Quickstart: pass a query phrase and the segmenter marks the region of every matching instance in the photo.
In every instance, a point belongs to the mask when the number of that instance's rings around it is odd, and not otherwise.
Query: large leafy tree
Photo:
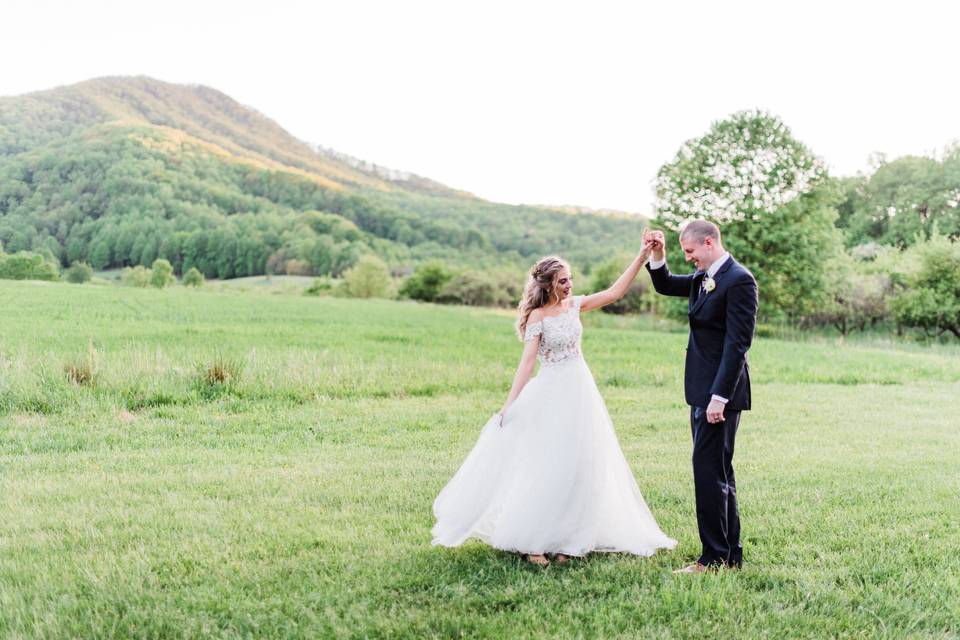
[[[743,111],[715,123],[704,136],[685,142],[674,159],[659,170],[656,186],[658,219],[676,236],[687,221],[694,219],[711,220],[721,228],[727,248],[756,275],[760,289],[762,317],[801,317],[812,312],[827,297],[831,284],[825,264],[842,249],[841,236],[835,226],[840,191],[827,175],[825,166],[807,147],[794,138],[779,117],[760,111]],[[673,242],[673,263],[681,255]]]
[[[868,177],[849,179],[841,208],[841,222],[848,232],[848,245],[861,245],[872,241],[903,247],[911,245],[919,238],[931,238],[935,226],[943,233],[951,237],[960,237],[960,145],[947,150],[941,159],[916,156],[906,156],[890,161],[878,156],[876,170]]]

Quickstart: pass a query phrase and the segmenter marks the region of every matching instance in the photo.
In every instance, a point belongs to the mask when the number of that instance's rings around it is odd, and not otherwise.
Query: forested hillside
[[[587,265],[620,250],[635,250],[644,221],[636,217],[573,214],[539,207],[511,206],[487,202],[419,176],[375,170],[296,140],[270,119],[208,87],[180,86],[140,77],[105,78],[24,96],[0,98],[0,242],[7,253],[30,249],[50,254],[63,265],[83,260],[99,270],[153,262],[157,257],[169,260],[179,274],[195,266],[208,277],[228,278],[273,272],[338,276],[366,253],[376,253],[400,271],[432,257],[483,266],[523,264],[545,253],[558,252]]]

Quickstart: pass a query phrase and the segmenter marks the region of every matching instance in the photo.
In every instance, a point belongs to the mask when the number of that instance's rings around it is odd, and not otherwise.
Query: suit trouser
[[[725,411],[725,422],[712,424],[707,421],[706,409],[701,407],[691,407],[691,423],[693,439],[693,465],[698,526],[703,551],[698,561],[705,565],[725,564],[739,566],[742,562],[742,547],[740,541],[740,525],[737,503],[735,478],[732,463],[736,433],[740,418],[740,411]]]

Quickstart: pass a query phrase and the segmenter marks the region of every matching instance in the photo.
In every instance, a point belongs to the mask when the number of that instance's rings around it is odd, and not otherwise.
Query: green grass
[[[605,554],[542,571],[476,542],[454,550],[430,547],[431,503],[474,442],[480,427],[505,396],[520,351],[508,313],[396,302],[272,296],[174,289],[164,291],[0,281],[0,636],[5,637],[735,637],[957,637],[960,633],[960,423],[955,413],[960,382],[960,348],[758,340],[751,352],[755,407],[742,421],[736,458],[747,564],[741,572],[694,577],[669,573],[697,555],[687,414],[682,398],[683,329],[654,321],[586,314],[585,349],[638,482],[663,529],[681,542],[676,550],[645,559]],[[217,362],[238,366],[239,380],[211,384],[207,371]],[[82,385],[68,382],[64,366],[90,363],[94,380]]]

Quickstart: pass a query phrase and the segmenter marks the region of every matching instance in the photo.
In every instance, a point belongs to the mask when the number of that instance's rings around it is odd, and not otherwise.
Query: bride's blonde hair
[[[518,318],[515,326],[522,342],[530,314],[533,310],[544,306],[551,301],[559,303],[560,299],[557,293],[557,283],[560,274],[565,267],[569,270],[568,263],[556,256],[549,256],[541,259],[530,269],[527,283],[518,306]]]

